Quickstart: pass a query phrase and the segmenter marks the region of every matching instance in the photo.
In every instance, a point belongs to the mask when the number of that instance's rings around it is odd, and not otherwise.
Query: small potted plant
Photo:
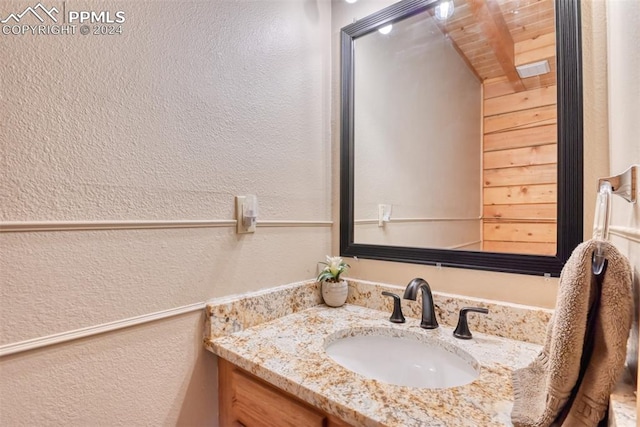
[[[328,306],[335,307],[340,307],[346,302],[348,291],[348,283],[344,280],[340,279],[340,275],[346,271],[349,267],[349,265],[343,261],[342,257],[337,256],[333,257],[327,256],[326,258],[327,262],[322,262],[320,263],[326,265],[319,274],[316,280],[321,283],[322,295],[325,302]]]

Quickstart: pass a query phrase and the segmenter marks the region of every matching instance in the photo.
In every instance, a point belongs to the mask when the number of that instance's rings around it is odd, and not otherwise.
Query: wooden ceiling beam
[[[526,90],[526,89],[516,70],[514,61],[515,57],[514,48],[514,43],[508,27],[500,10],[499,5],[492,0],[466,0],[472,13],[477,20],[502,69],[510,83],[517,92]]]

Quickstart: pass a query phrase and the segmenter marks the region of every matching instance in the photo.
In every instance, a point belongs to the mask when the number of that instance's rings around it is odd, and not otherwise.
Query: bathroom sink
[[[389,328],[364,328],[360,329],[340,331],[327,339],[325,346],[326,353],[340,365],[365,377],[386,383],[409,387],[439,389],[460,386],[470,383],[479,376],[479,364],[471,355],[459,348],[438,339],[430,339],[423,334]]]

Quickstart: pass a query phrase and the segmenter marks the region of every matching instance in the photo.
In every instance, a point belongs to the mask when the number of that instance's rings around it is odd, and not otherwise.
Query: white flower
[[[343,260],[341,257],[337,256],[333,257],[328,256],[326,257],[327,261],[327,267],[324,268],[330,271],[333,276],[336,276],[341,269],[341,265],[343,264]]]
[[[325,266],[317,277],[317,281],[322,282],[326,281],[333,282],[338,282],[340,279],[340,275],[346,271],[349,267],[349,265],[345,263],[341,257],[337,256],[333,257],[329,256],[326,256],[326,263],[320,263],[325,265]]]

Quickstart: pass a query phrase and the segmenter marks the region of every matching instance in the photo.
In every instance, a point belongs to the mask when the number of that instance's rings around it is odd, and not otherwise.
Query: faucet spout
[[[420,326],[425,329],[434,329],[438,327],[432,293],[429,285],[427,281],[421,278],[415,278],[407,285],[403,298],[416,301],[418,289],[422,290],[422,317]]]

